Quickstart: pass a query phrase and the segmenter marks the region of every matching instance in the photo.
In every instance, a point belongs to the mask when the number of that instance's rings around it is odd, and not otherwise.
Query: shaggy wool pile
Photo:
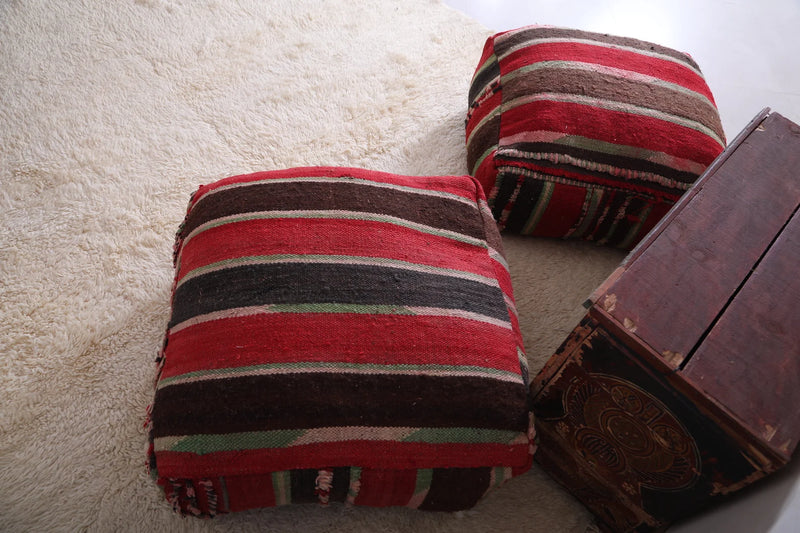
[[[52,1],[0,2],[0,464],[0,528],[4,531],[411,531],[454,532],[513,531],[582,533],[591,523],[590,515],[537,467],[500,487],[468,513],[441,514],[407,510],[304,505],[267,509],[203,521],[176,516],[145,469],[145,411],[153,396],[154,363],[168,319],[173,238],[195,187],[229,175],[297,166],[343,165],[404,174],[466,174],[464,130],[469,82],[490,31],[437,1],[203,0]],[[505,240],[531,371],[537,371],[582,315],[581,303],[624,257],[621,252],[586,244],[506,236]]]

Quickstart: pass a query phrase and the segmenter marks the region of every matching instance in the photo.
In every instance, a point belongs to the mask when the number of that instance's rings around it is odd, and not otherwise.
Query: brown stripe
[[[715,132],[721,138],[725,138],[717,109],[701,95],[694,97],[686,93],[655,84],[647,84],[598,72],[566,68],[541,68],[508,78],[503,82],[503,97],[504,101],[540,93],[564,93],[603,99],[660,111],[699,122]]]
[[[487,202],[487,204],[485,208],[481,210],[481,215],[484,220],[486,231],[486,236],[485,238],[489,247],[495,250],[505,258],[505,254],[501,236],[495,220],[494,219]]]
[[[687,54],[661,45],[633,38],[616,36],[565,28],[533,27],[511,32],[498,36],[495,40],[495,53],[499,56],[516,46],[535,39],[549,39],[554,38],[590,40],[609,45],[622,46],[637,49],[647,53],[655,53],[671,57],[696,69],[700,70],[696,62]]]
[[[267,430],[312,428],[323,426],[470,427],[523,431],[527,430],[526,391],[522,384],[509,384],[475,377],[387,376],[320,374],[251,376],[170,386],[159,390],[156,395],[152,417],[154,438],[177,435],[212,434]]]
[[[189,235],[195,228],[209,221],[228,216],[249,212],[322,209],[329,210],[360,211],[392,216],[442,229],[453,231],[481,239],[484,233],[479,218],[475,216],[475,207],[451,199],[347,182],[263,182],[219,191],[200,199],[188,215],[182,231],[182,237]]]
[[[468,170],[471,174],[475,170],[474,166],[476,165],[480,158],[491,146],[497,146],[499,139],[501,116],[502,115],[498,114],[471,132],[471,136],[467,145],[467,156]]]

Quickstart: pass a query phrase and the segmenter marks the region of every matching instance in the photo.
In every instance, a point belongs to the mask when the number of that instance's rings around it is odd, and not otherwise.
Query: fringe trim
[[[326,506],[329,504],[330,498],[330,494],[333,481],[333,473],[332,469],[320,469],[315,480],[315,492],[321,505]]]

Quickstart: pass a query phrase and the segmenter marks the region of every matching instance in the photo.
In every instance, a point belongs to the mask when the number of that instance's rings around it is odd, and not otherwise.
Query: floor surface
[[[732,140],[762,108],[767,107],[800,124],[800,0],[582,0],[443,0],[447,4],[467,14],[492,30],[501,31],[531,24],[554,25],[640,38],[690,53],[699,64],[715,97],[728,140]],[[669,533],[705,533],[712,531],[731,533],[800,533],[800,458],[796,457],[794,461],[783,471],[736,496],[731,502],[671,528]],[[786,406],[795,412],[798,406]]]

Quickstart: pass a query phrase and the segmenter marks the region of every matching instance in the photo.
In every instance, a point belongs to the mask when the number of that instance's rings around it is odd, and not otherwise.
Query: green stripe
[[[547,208],[554,192],[555,186],[552,182],[542,182],[542,191],[537,200],[537,202],[528,220],[522,229],[521,234],[531,234],[539,222]]]
[[[271,476],[276,505],[287,505],[291,503],[291,471],[279,471],[277,472],[273,472]]]
[[[430,487],[432,483],[433,473],[433,469],[418,469],[417,472],[414,494],[415,496],[429,491]]]
[[[490,156],[490,155],[494,150],[498,149],[498,144],[494,144],[485,150],[485,151],[477,160],[471,170],[471,174],[474,175],[477,170],[486,158]]]
[[[511,329],[510,322],[476,313],[458,309],[372,304],[319,303],[299,304],[271,304],[223,310],[190,318],[170,328],[170,333],[175,333],[183,329],[212,320],[249,316],[265,313],[289,313],[374,314],[408,316],[432,316],[468,319],[505,328]]]
[[[193,278],[209,272],[246,264],[291,263],[313,263],[364,264],[382,267],[391,267],[412,270],[432,274],[466,279],[493,286],[498,286],[497,280],[482,275],[470,272],[393,259],[381,257],[310,254],[275,254],[273,255],[249,256],[237,257],[220,261],[199,267],[190,271],[182,278],[176,287]]]
[[[353,466],[350,468],[349,485],[347,495],[347,502],[354,503],[355,498],[358,496],[358,492],[356,483],[360,482],[362,472],[362,468],[357,466]]]
[[[302,429],[294,430],[281,430],[254,432],[246,432],[227,434],[202,434],[179,437],[167,446],[168,451],[192,453],[201,455],[213,452],[243,450],[266,448],[284,448],[289,446],[307,431]]]
[[[419,429],[403,439],[403,442],[416,442],[436,444],[455,443],[465,443],[469,444],[484,443],[496,443],[509,444],[519,436],[519,432],[514,431],[477,428],[455,427],[457,428],[423,428]]]
[[[303,219],[338,219],[382,222],[449,239],[483,248],[487,248],[486,242],[457,232],[433,227],[390,216],[373,213],[349,211],[325,211],[321,210],[309,211],[301,211],[272,211],[248,213],[226,217],[211,221],[199,226],[186,237],[183,242],[183,247],[193,238],[204,231],[227,224],[253,220],[263,220],[284,218]]]
[[[587,197],[585,201],[588,205],[587,206],[586,213],[579,226],[567,236],[574,237],[583,237],[595,220],[597,210],[603,195],[603,190],[598,188],[591,187],[586,190]]]
[[[631,225],[626,237],[618,245],[619,248],[628,249],[633,241],[648,218],[654,206],[651,202],[647,202],[644,209],[641,214],[640,214],[636,223]]]
[[[267,374],[277,371],[283,371],[291,373],[317,372],[330,371],[334,372],[373,373],[394,373],[399,374],[415,372],[437,375],[447,375],[469,373],[482,375],[489,378],[499,378],[507,380],[521,381],[520,375],[515,372],[485,367],[465,365],[409,364],[388,364],[337,362],[290,362],[286,363],[272,363],[232,368],[224,368],[208,370],[196,371],[161,379],[159,383],[159,389],[180,382],[204,378],[217,379],[235,377],[239,375]],[[524,358],[524,353],[519,356]]]
[[[494,482],[492,486],[494,488],[498,487],[504,483],[508,479],[513,476],[510,475],[506,478],[507,467],[495,467],[493,470],[494,478]]]
[[[314,429],[293,429],[291,430],[277,430],[216,434],[201,434],[184,436],[156,438],[155,451],[164,451],[190,453],[201,455],[217,452],[291,447],[301,437]],[[484,444],[488,443],[509,444],[521,434],[515,431],[460,427],[462,428],[418,428],[398,442],[405,442],[439,444],[455,443],[470,444]]]

